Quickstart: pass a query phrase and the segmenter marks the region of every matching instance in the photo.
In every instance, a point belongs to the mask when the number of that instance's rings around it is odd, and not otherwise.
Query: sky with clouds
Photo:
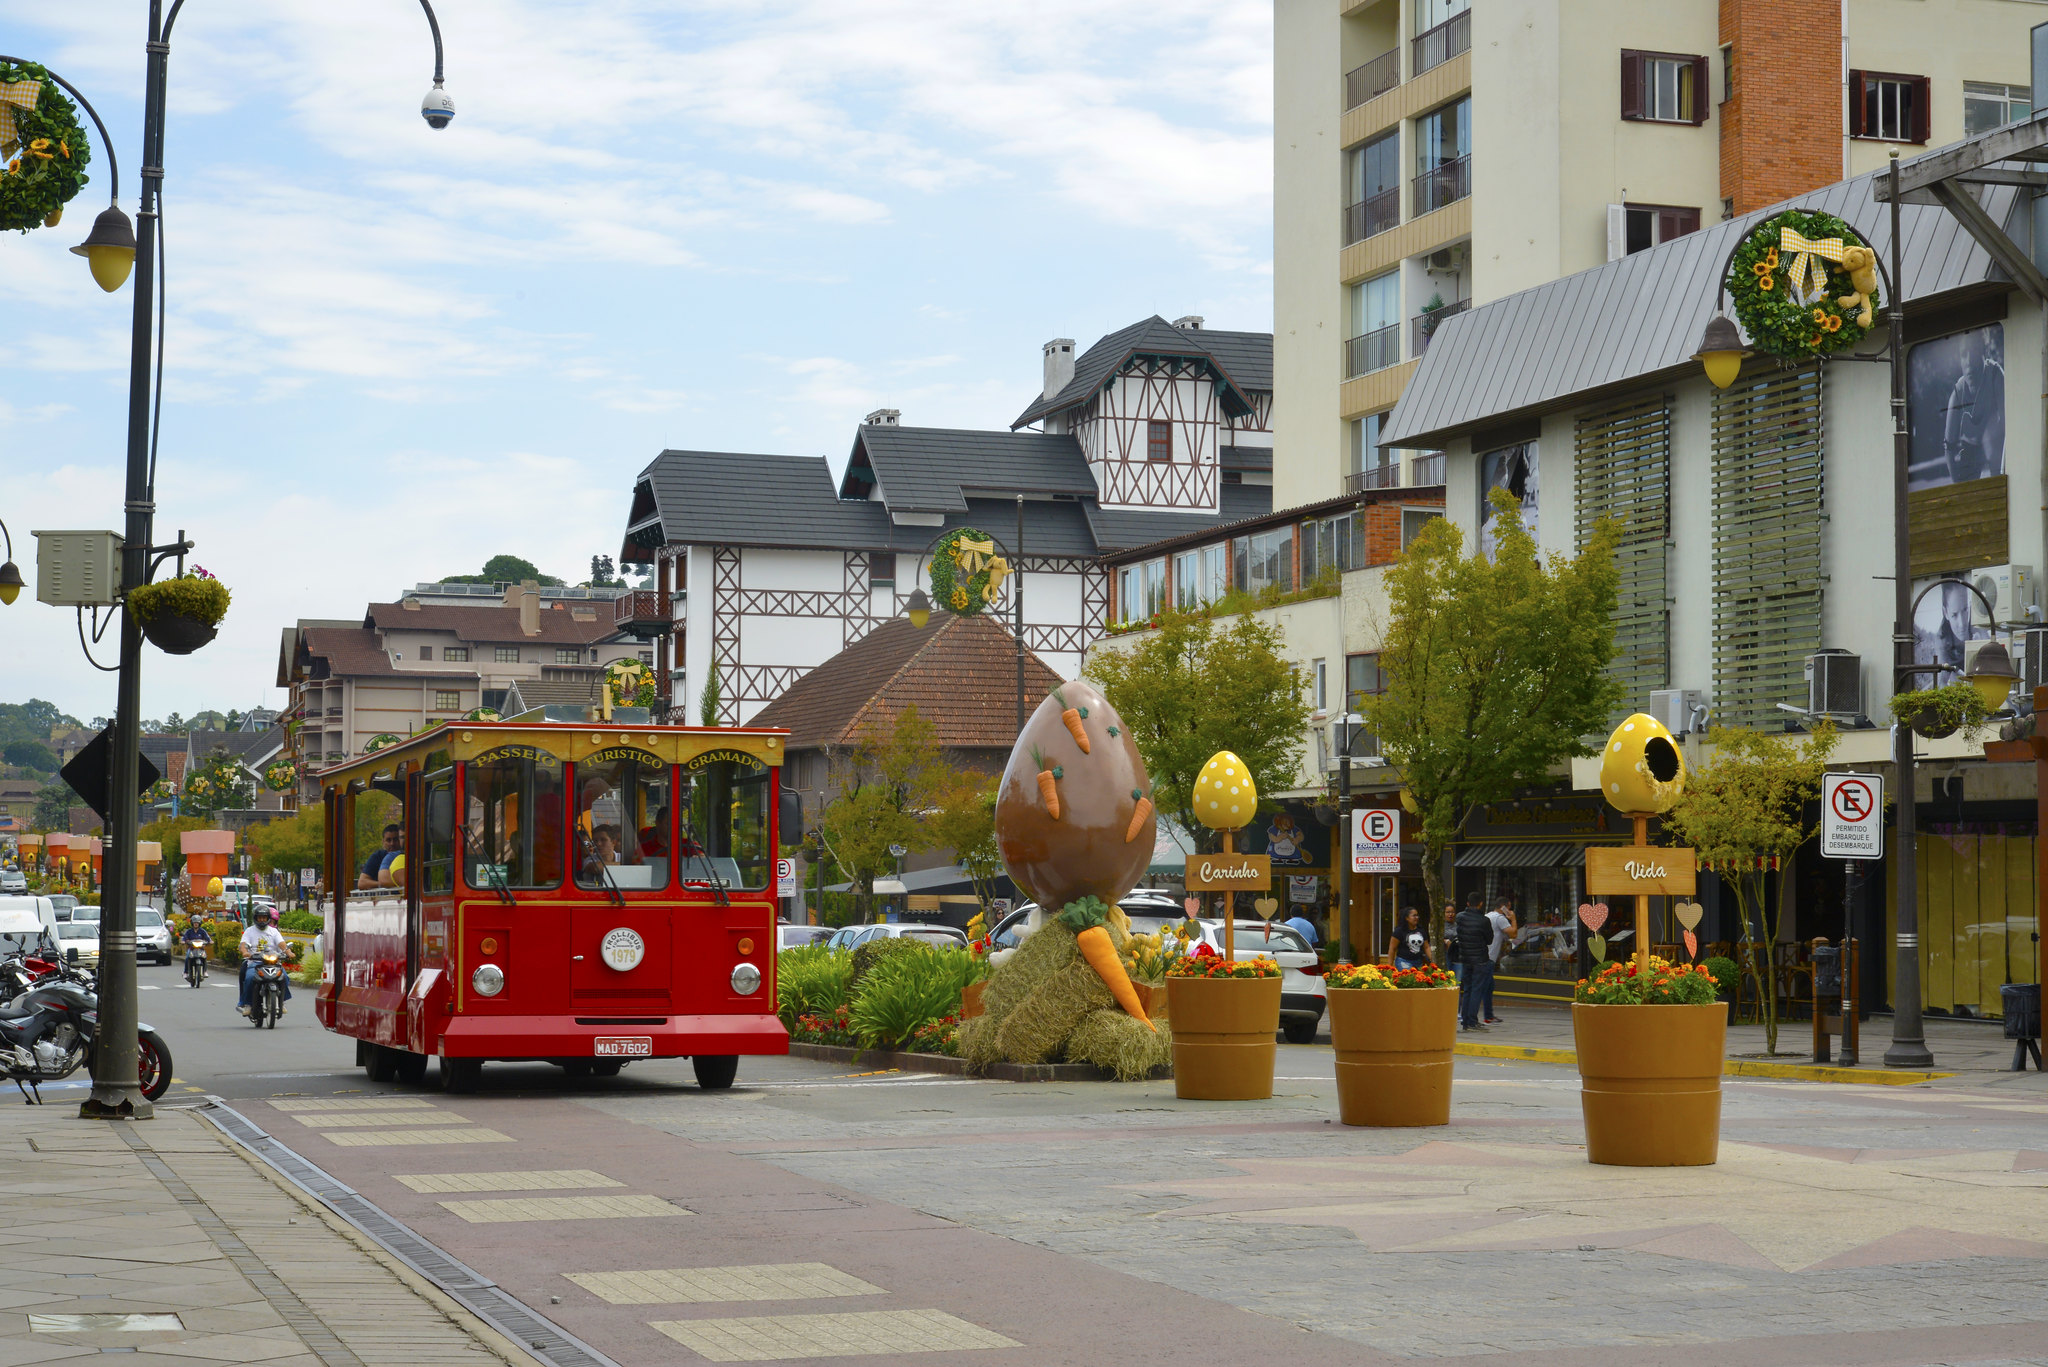
[[[416,0],[191,0],[172,35],[164,217],[168,307],[158,502],[159,541],[183,526],[236,597],[217,643],[183,660],[145,650],[144,715],[282,703],[274,682],[280,628],[301,617],[353,618],[368,602],[511,551],[574,583],[597,552],[616,552],[633,475],[664,446],[844,456],[861,415],[886,405],[915,425],[1004,428],[1038,388],[1044,340],[1095,337],[1147,315],[1203,314],[1212,328],[1271,328],[1271,7],[1267,0],[1035,0],[1026,6],[914,0],[437,0],[457,120],[437,134],[416,113],[431,76],[431,42]],[[35,528],[120,528],[132,287],[104,295],[72,254],[111,187],[97,141],[92,177],[58,228],[0,237],[0,300],[10,343],[0,394],[0,512],[32,584]],[[87,94],[112,129],[131,215],[140,142],[145,0],[0,1],[0,51],[44,62]],[[0,615],[0,701],[45,697],[84,719],[113,712],[113,681],[81,656],[74,615],[22,598]]]

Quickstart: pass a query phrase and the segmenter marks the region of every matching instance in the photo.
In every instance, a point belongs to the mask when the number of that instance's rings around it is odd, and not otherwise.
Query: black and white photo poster
[[[2005,382],[2002,324],[1993,324],[1916,344],[1907,355],[1910,448],[1908,482],[1911,491],[1931,489],[2004,474]]]
[[[1968,587],[1957,581],[1928,581],[1931,590],[1920,598],[1913,621],[1915,663],[1944,665],[1954,673],[1920,676],[1910,687],[1925,688],[1952,682],[1962,674],[1966,642],[1990,636],[1988,629],[1974,625],[1972,609],[1975,601]],[[1916,595],[1922,586],[1916,584]]]
[[[1519,501],[1524,525],[1533,538],[1538,532],[1539,472],[1538,442],[1529,441],[1482,454],[1479,459],[1479,506],[1478,511],[1479,545],[1482,554],[1491,560],[1497,547],[1497,514],[1489,495],[1496,488],[1504,489]]]

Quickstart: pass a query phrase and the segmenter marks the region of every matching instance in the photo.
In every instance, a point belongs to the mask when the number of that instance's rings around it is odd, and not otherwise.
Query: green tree
[[[255,783],[238,760],[222,750],[215,750],[185,779],[180,809],[196,816],[211,817],[223,810],[253,808],[255,797]]]
[[[1433,941],[1443,943],[1441,857],[1473,804],[1504,800],[1526,785],[1547,780],[1553,767],[1573,756],[1591,755],[1624,688],[1605,671],[1614,653],[1618,525],[1604,519],[1577,556],[1542,556],[1511,494],[1493,492],[1498,538],[1494,556],[1465,555],[1461,529],[1447,519],[1431,520],[1384,577],[1389,606],[1379,658],[1386,691],[1354,700],[1421,817]]]
[[[592,555],[591,560],[591,576],[588,584],[593,587],[611,587],[622,582],[616,574],[613,558],[607,555]]]
[[[287,816],[278,817],[267,823],[251,827],[244,833],[243,840],[252,857],[251,867],[261,872],[276,868],[289,874],[295,886],[298,869],[324,867],[324,809],[309,806]]]
[[[6,763],[20,766],[35,772],[47,774],[56,772],[59,767],[59,762],[54,752],[42,741],[30,739],[7,741],[3,752]]]
[[[701,725],[712,727],[720,725],[721,693],[721,683],[718,665],[714,660],[710,665],[700,699],[699,708]]]
[[[935,729],[910,706],[885,730],[872,725],[864,732],[840,778],[841,793],[825,805],[821,829],[826,846],[845,877],[855,884],[865,918],[873,916],[874,880],[898,867],[891,845],[915,853],[933,846],[923,815],[935,806],[952,773],[936,746]]]
[[[1207,617],[1171,612],[1162,615],[1160,628],[1131,649],[1106,649],[1091,654],[1086,669],[1122,718],[1148,769],[1156,807],[1198,838],[1211,838],[1192,815],[1192,793],[1201,767],[1218,751],[1231,750],[1246,763],[1261,794],[1294,787],[1309,709],[1298,667],[1283,657],[1283,630],[1247,614],[1236,617],[1226,630]]]
[[[61,727],[80,727],[82,723],[46,700],[32,698],[25,704],[0,703],[0,741],[23,739],[47,741],[53,731]]]
[[[1694,847],[1701,863],[1714,870],[1733,897],[1740,919],[1746,971],[1761,978],[1757,995],[1763,1005],[1767,1050],[1775,1054],[1779,1022],[1771,959],[1790,892],[1796,853],[1819,829],[1805,820],[1808,808],[1818,800],[1822,776],[1839,738],[1833,726],[1824,722],[1808,736],[1714,727],[1709,730],[1712,761],[1688,775],[1684,793],[1662,819],[1665,832],[1675,843]],[[1766,883],[1775,878],[1777,899],[1766,896]]]
[[[69,826],[70,807],[84,805],[68,785],[60,781],[49,783],[38,792],[30,819],[31,829],[36,832],[67,831]]]
[[[992,920],[990,910],[1004,867],[995,836],[994,813],[998,784],[995,776],[960,770],[943,782],[934,809],[926,820],[926,833],[935,848],[951,850],[955,862],[966,875],[980,904],[985,923]]]

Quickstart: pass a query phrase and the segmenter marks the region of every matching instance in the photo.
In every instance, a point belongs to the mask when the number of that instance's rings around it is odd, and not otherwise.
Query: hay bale
[[[1068,1061],[1091,1063],[1114,1074],[1121,1081],[1143,1080],[1155,1069],[1172,1061],[1171,1028],[1164,1022],[1157,1022],[1157,1033],[1119,1009],[1094,1010],[1080,1020],[1067,1040],[1065,1051]]]
[[[1057,1059],[1075,1024],[1087,1013],[1115,1003],[1113,997],[1097,975],[1077,954],[1073,961],[1049,976],[1002,1018],[998,1027],[997,1042],[1004,1058],[1021,1063],[1037,1063]]]
[[[985,1014],[962,1021],[956,1034],[956,1045],[962,1058],[977,1072],[984,1072],[991,1064],[1002,1061],[1003,1055],[998,1047],[996,1023],[993,1017]]]
[[[1023,942],[1012,956],[991,976],[983,997],[984,1011],[999,1020],[1055,973],[1072,964],[1082,962],[1073,931],[1056,922],[1049,922]]]

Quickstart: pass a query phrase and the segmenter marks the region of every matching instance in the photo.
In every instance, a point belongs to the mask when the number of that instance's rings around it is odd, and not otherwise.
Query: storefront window
[[[655,889],[667,886],[671,825],[671,783],[669,766],[651,753],[624,746],[600,751],[576,767],[577,812],[573,822],[578,885],[587,888]]]
[[[559,887],[564,873],[563,808],[563,765],[559,759],[532,745],[507,745],[487,752],[467,764],[464,828],[466,881],[474,889]]]
[[[683,800],[688,817],[677,844],[678,875],[684,885],[751,891],[767,888],[774,854],[769,848],[769,793],[773,771],[762,761],[740,751],[718,750],[699,755],[685,764]]]

